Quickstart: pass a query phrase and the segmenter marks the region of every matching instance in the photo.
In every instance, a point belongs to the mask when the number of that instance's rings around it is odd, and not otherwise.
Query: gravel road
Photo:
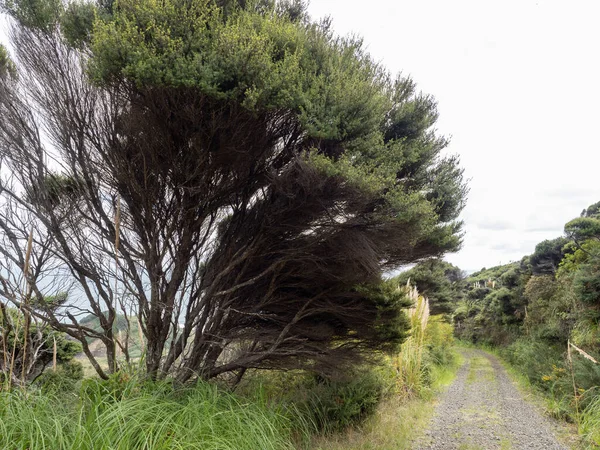
[[[456,379],[443,396],[425,436],[415,444],[415,449],[444,450],[459,449],[457,450],[493,449],[562,450],[567,448],[555,439],[550,421],[541,416],[534,407],[526,402],[495,357],[485,352],[477,350],[464,350],[465,364],[460,368]]]

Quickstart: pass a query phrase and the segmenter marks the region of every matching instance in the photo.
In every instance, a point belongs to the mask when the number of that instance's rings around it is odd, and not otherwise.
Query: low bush
[[[425,343],[429,360],[433,364],[441,366],[448,366],[454,364],[455,352],[453,351],[454,339],[454,330],[453,325],[444,320],[443,316],[431,316],[429,320],[428,325],[425,331]]]
[[[291,419],[296,422],[295,428],[315,433],[329,433],[338,431],[361,423],[373,413],[382,400],[395,394],[404,399],[416,396],[430,397],[432,390],[432,384],[438,379],[440,370],[456,366],[456,354],[452,349],[454,342],[452,325],[446,322],[442,316],[431,316],[427,320],[424,333],[414,325],[412,338],[403,345],[400,355],[392,357],[381,357],[378,364],[356,370],[344,379],[333,380],[301,372],[280,372],[264,371],[248,373],[237,392],[249,398],[260,392],[273,403],[281,402],[286,405]],[[422,323],[422,317],[415,316],[415,322]]]
[[[38,377],[34,382],[34,386],[38,387],[45,393],[53,393],[72,392],[77,388],[77,383],[83,379],[84,373],[82,364],[78,361],[73,360],[59,364],[56,371],[52,370],[47,370]]]
[[[536,341],[529,338],[520,338],[506,348],[500,351],[501,356],[520,371],[529,380],[531,384],[549,392],[553,389],[556,379],[566,373],[566,369],[563,356],[564,350],[556,347],[551,347],[545,342]]]
[[[290,400],[307,419],[316,426],[317,430],[325,432],[337,431],[358,423],[370,415],[375,409],[381,400],[393,387],[393,379],[390,375],[390,371],[382,367],[378,369],[368,369],[358,370],[345,380],[331,380],[316,376],[311,377],[300,384]]]
[[[499,351],[500,355],[522,374],[533,387],[539,389],[545,396],[547,413],[552,417],[570,422],[579,424],[584,438],[595,445],[600,445],[598,432],[600,421],[600,366],[572,350],[572,364],[567,358],[567,350],[566,345],[552,345],[538,337],[522,337],[506,348]],[[593,358],[600,356],[594,353]],[[574,388],[578,394],[576,398]]]

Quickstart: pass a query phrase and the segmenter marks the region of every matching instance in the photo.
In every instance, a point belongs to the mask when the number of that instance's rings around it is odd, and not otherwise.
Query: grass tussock
[[[416,288],[407,285],[408,293],[409,298],[413,301],[413,307],[407,312],[411,326],[411,334],[402,345],[399,354],[393,358],[393,363],[398,374],[397,381],[399,390],[408,394],[419,392],[423,386],[425,380],[423,362],[423,356],[425,349],[424,340],[430,312],[428,300],[419,294]]]
[[[225,392],[210,384],[200,383],[189,389],[174,389],[171,385],[122,380],[105,382],[88,380],[77,395],[64,396],[20,391],[4,392],[0,394],[0,448],[61,449],[113,449],[117,450],[146,449],[194,449],[213,450],[266,449],[292,449],[292,421],[282,409],[261,402],[259,398],[249,401]]]

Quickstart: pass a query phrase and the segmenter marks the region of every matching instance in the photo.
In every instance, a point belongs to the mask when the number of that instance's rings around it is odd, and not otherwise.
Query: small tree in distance
[[[435,258],[421,262],[414,267],[398,275],[393,279],[400,285],[404,285],[410,281],[410,284],[416,287],[418,291],[428,299],[431,314],[446,314],[450,313],[455,309],[458,302],[462,300],[466,275],[457,267],[443,260]]]
[[[18,255],[30,229],[34,229],[34,259],[46,255],[39,276],[31,280],[39,296],[44,293],[43,275],[64,278],[75,284],[69,304],[31,312],[79,341],[101,377],[118,370],[117,347],[128,356],[127,339],[119,340],[112,329],[118,313],[140,323],[146,344],[146,370],[152,378],[173,376],[181,382],[233,372],[241,377],[247,368],[306,368],[327,374],[376,350],[394,349],[406,335],[405,294],[380,280],[383,271],[459,248],[461,224],[457,220],[467,192],[457,158],[440,156],[448,141],[435,133],[436,105],[431,97],[417,93],[414,83],[406,78],[393,79],[365,53],[359,40],[336,38],[325,23],[314,23],[306,16],[302,2],[276,4],[270,1],[152,0],[63,4],[56,0],[19,0],[4,5],[13,18],[14,70],[4,70],[0,87],[0,154],[7,171],[2,186],[1,228],[6,245]],[[100,339],[106,348],[108,367],[101,367],[87,345],[89,338]],[[99,319],[100,329],[87,328],[80,319],[89,313]]]

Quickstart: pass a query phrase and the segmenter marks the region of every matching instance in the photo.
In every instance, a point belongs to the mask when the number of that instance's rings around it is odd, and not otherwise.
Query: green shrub
[[[71,392],[75,390],[78,382],[83,379],[84,374],[82,364],[78,361],[73,360],[59,364],[56,371],[51,370],[47,370],[36,379],[34,384],[44,392],[53,392],[57,393],[64,392]]]
[[[577,420],[577,407],[580,412],[596,402],[600,395],[600,365],[597,365],[575,353],[573,355],[573,375],[571,373],[571,368],[566,358],[566,347],[558,346],[549,346],[548,342],[521,338],[500,353],[515,367],[526,376],[532,385],[542,390],[547,396],[547,409],[549,414],[556,418],[573,422]],[[578,392],[577,403],[574,397],[573,386],[573,377]]]
[[[347,427],[358,423],[373,413],[383,396],[393,388],[393,379],[385,368],[380,369],[364,369],[356,372],[348,380],[329,380],[316,376],[306,380],[303,384],[299,386],[291,400],[305,417],[316,426],[318,431],[328,432],[341,430]]]
[[[530,338],[520,338],[505,349],[501,351],[501,355],[508,360],[508,362],[519,369],[533,385],[537,386],[548,392],[553,388],[556,377],[560,377],[567,372],[564,365],[563,350],[556,347],[549,346],[548,343],[529,339]]]

